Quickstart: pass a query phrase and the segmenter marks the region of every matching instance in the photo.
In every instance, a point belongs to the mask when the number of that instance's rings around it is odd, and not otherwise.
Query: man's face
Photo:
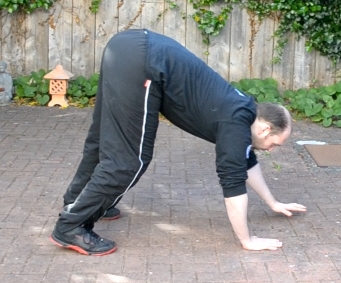
[[[290,135],[291,131],[290,127],[282,133],[277,135],[273,135],[270,130],[261,134],[253,134],[252,137],[252,147],[255,149],[271,151],[277,147],[282,145]]]

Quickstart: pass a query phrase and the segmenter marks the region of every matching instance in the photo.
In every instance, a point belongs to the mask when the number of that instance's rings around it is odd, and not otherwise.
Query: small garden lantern
[[[72,76],[73,78],[73,74],[63,69],[62,65],[57,65],[56,68],[49,73],[44,76],[44,78],[50,80],[49,85],[49,94],[51,95],[51,99],[47,106],[51,107],[56,105],[60,105],[62,107],[66,107],[69,105],[66,96],[67,91],[68,81]]]

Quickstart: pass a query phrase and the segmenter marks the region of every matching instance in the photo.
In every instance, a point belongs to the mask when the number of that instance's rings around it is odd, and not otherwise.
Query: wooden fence
[[[203,42],[201,34],[194,21],[190,16],[193,12],[192,5],[185,0],[175,0],[180,9],[172,10],[168,9],[168,3],[164,0],[102,0],[98,14],[92,14],[89,9],[92,0],[58,0],[49,11],[37,11],[30,15],[15,14],[11,15],[1,10],[1,25],[0,58],[8,63],[8,71],[14,77],[21,74],[27,74],[40,69],[52,69],[58,64],[62,64],[65,69],[71,72],[76,76],[82,75],[87,77],[99,69],[103,49],[110,38],[119,31],[131,28],[147,28],[174,38],[194,53],[225,78],[230,81],[234,81],[244,78],[262,78],[273,77],[280,83],[280,89],[294,89],[316,85],[327,85],[335,82],[340,79],[337,69],[341,66],[334,67],[327,58],[320,56],[318,52],[306,53],[303,39],[297,41],[291,37],[284,51],[282,64],[272,64],[275,42],[272,36],[278,24],[275,20],[269,19],[264,20],[261,24],[244,10],[234,9],[224,29],[219,36],[211,38],[211,43],[208,48]]]

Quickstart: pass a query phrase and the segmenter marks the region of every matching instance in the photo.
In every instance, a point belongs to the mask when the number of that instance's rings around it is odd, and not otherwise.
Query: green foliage
[[[283,99],[280,94],[278,90],[278,82],[271,78],[264,79],[266,80],[258,79],[243,79],[238,82],[232,82],[233,86],[238,89],[245,93],[253,96],[257,102],[267,102],[278,103],[283,104]]]
[[[40,105],[42,106],[47,105],[50,100],[49,89],[49,80],[44,79],[44,76],[48,73],[44,70],[40,70],[37,72],[33,72],[27,76],[20,76],[14,79],[15,93],[14,100],[17,104]],[[68,84],[67,95],[70,105],[80,107],[93,106],[98,86],[99,74],[95,73],[88,79],[82,76],[79,77],[74,80],[70,80]]]
[[[322,124],[325,128],[334,125],[341,128],[341,81],[333,85],[323,87],[304,89],[299,89],[295,91],[286,89],[282,95],[278,90],[278,85],[276,81],[270,78],[264,80],[258,79],[243,79],[238,82],[232,82],[232,85],[236,88],[254,97],[257,102],[269,102],[283,104],[287,109],[291,111],[296,119],[308,118],[313,122]]]
[[[341,128],[341,81],[333,85],[315,88],[292,90],[286,90],[281,94],[278,89],[278,85],[277,81],[271,78],[266,79],[243,79],[237,82],[231,82],[234,87],[243,92],[254,97],[257,102],[269,102],[282,104],[291,111],[296,119],[308,118],[313,122],[322,124],[325,128],[334,125]],[[14,99],[17,104],[41,105],[46,105],[50,101],[49,88],[49,81],[43,78],[48,73],[42,69],[37,72],[33,72],[27,76],[20,76],[13,80],[16,91]],[[99,78],[99,74],[95,73],[88,79],[82,76],[80,76],[73,80],[69,81],[67,92],[67,97],[71,106],[82,107],[93,106],[98,88]]]
[[[302,36],[307,37],[306,48],[308,52],[314,49],[319,51],[322,55],[326,56],[334,63],[341,61],[341,5],[340,1],[320,0],[218,0],[188,0],[194,8],[194,12],[191,16],[197,24],[203,36],[203,40],[206,45],[210,45],[210,37],[218,35],[224,27],[234,6],[238,5],[241,9],[247,9],[249,13],[256,15],[260,21],[267,17],[276,17],[279,21],[279,25],[273,36],[278,39],[275,48],[276,54],[273,60],[274,64],[280,62],[282,57],[284,48],[288,40],[289,33],[294,33],[298,39]],[[90,10],[94,13],[98,12],[101,0],[92,0]],[[169,9],[174,9],[179,6],[172,0],[165,0],[169,5]],[[210,8],[214,7],[219,4],[220,12],[215,12]],[[4,1],[0,0],[0,3],[5,2],[18,2],[21,0]],[[165,11],[157,16],[161,18]]]
[[[172,0],[165,0],[165,1],[168,5],[168,7],[163,10],[163,11],[159,13],[157,17],[157,21],[161,21],[159,20],[164,16],[167,11],[172,10],[177,10],[179,9],[179,5]],[[183,20],[185,17],[185,13],[181,12],[183,13],[181,13],[182,15]]]
[[[274,12],[272,7],[271,4],[272,1],[268,0],[261,0],[263,1],[257,0],[250,0],[246,1],[238,1],[241,2],[241,8],[244,8],[258,16],[258,18],[260,21],[267,17],[271,16],[273,13]]]
[[[173,9],[178,9],[179,8],[178,4],[175,4],[177,3],[171,0],[166,0],[167,4],[168,2],[169,8],[170,9],[172,10]]]
[[[25,76],[20,76],[14,79],[14,84],[16,92],[14,99],[18,104],[43,105],[46,105],[50,99],[50,95],[48,94],[49,90],[49,81],[44,78],[46,71],[41,69],[37,72],[31,72],[31,75]]]
[[[56,0],[0,0],[0,9],[2,9],[6,10],[10,13],[11,13],[19,11],[24,11],[24,12],[29,14],[33,12],[35,10],[39,8],[43,8],[47,10],[51,7]],[[102,1],[100,0],[93,0],[91,1],[91,5],[89,8],[92,13],[97,13],[99,9],[99,7]]]
[[[273,168],[277,170],[277,171],[281,170],[282,166],[279,164],[275,162],[272,162]]]
[[[300,89],[296,91],[291,91],[287,90],[283,92],[283,97],[287,105],[287,108],[293,112],[296,116],[298,118],[308,117],[311,121],[320,123],[327,128],[333,124],[337,126],[337,127],[341,127],[341,80],[339,82],[333,85],[324,87],[305,89]]]
[[[69,84],[67,92],[67,96],[69,100],[70,104],[79,107],[83,107],[90,106],[94,105],[95,97],[98,87],[99,74],[95,73],[88,79],[82,76],[78,77],[74,80],[69,81]]]
[[[89,8],[92,13],[97,13],[99,9],[100,3],[101,5],[101,0],[92,0],[91,2],[91,6]]]
[[[55,1],[56,0],[34,0],[36,1],[30,0],[0,0],[0,9],[6,10],[10,13],[16,12],[18,11],[22,11],[29,14],[30,13],[39,8],[43,8],[47,10],[52,6]]]
[[[190,0],[191,3],[193,3],[193,7],[197,10],[195,13],[191,15],[194,20],[198,25],[198,29],[201,30],[202,34],[204,38],[204,43],[208,45],[210,44],[210,36],[214,36],[218,35],[221,30],[223,29],[230,14],[232,10],[232,4],[230,3],[227,4],[226,7],[221,8],[221,12],[217,14],[212,11],[205,8],[204,7],[212,4],[218,0]]]
[[[205,44],[210,45],[210,36],[218,35],[225,25],[234,6],[237,5],[241,8],[245,9],[257,16],[260,21],[267,17],[275,17],[279,19],[279,25],[273,36],[277,38],[277,43],[275,50],[277,54],[273,59],[274,64],[280,62],[283,50],[288,40],[288,35],[292,33],[296,34],[297,39],[304,35],[307,39],[306,44],[306,50],[310,51],[314,49],[320,51],[322,55],[326,56],[334,63],[341,61],[341,1],[315,0],[311,0],[307,1],[303,0],[189,0],[195,10],[192,17],[198,25],[198,29],[202,32]],[[221,9],[217,14],[210,9],[218,4]]]
[[[310,51],[313,49],[320,51],[322,55],[326,56],[335,63],[339,62],[341,58],[341,33],[340,29],[341,23],[341,5],[340,1],[314,0],[305,1],[301,0],[274,0],[272,6],[273,10],[280,13],[279,27],[275,33],[275,35],[279,40],[277,48],[280,56],[287,41],[287,35],[291,32],[296,34],[299,39],[300,36],[304,36],[308,39],[306,42],[306,50]]]

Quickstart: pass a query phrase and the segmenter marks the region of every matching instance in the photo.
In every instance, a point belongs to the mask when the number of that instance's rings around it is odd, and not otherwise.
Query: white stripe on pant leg
[[[148,79],[145,84],[146,89],[144,105],[144,114],[142,128],[142,132],[139,149],[139,155],[140,167],[138,171],[134,177],[132,181],[128,186],[124,192],[116,198],[114,202],[108,209],[113,206],[115,205],[119,198],[121,198],[131,187],[135,181],[137,177],[141,171],[143,167],[142,154],[143,143],[144,139],[146,122],[147,118],[148,108],[148,103],[149,91],[151,83],[150,79],[149,81]],[[106,212],[105,210],[105,212],[104,215]]]

